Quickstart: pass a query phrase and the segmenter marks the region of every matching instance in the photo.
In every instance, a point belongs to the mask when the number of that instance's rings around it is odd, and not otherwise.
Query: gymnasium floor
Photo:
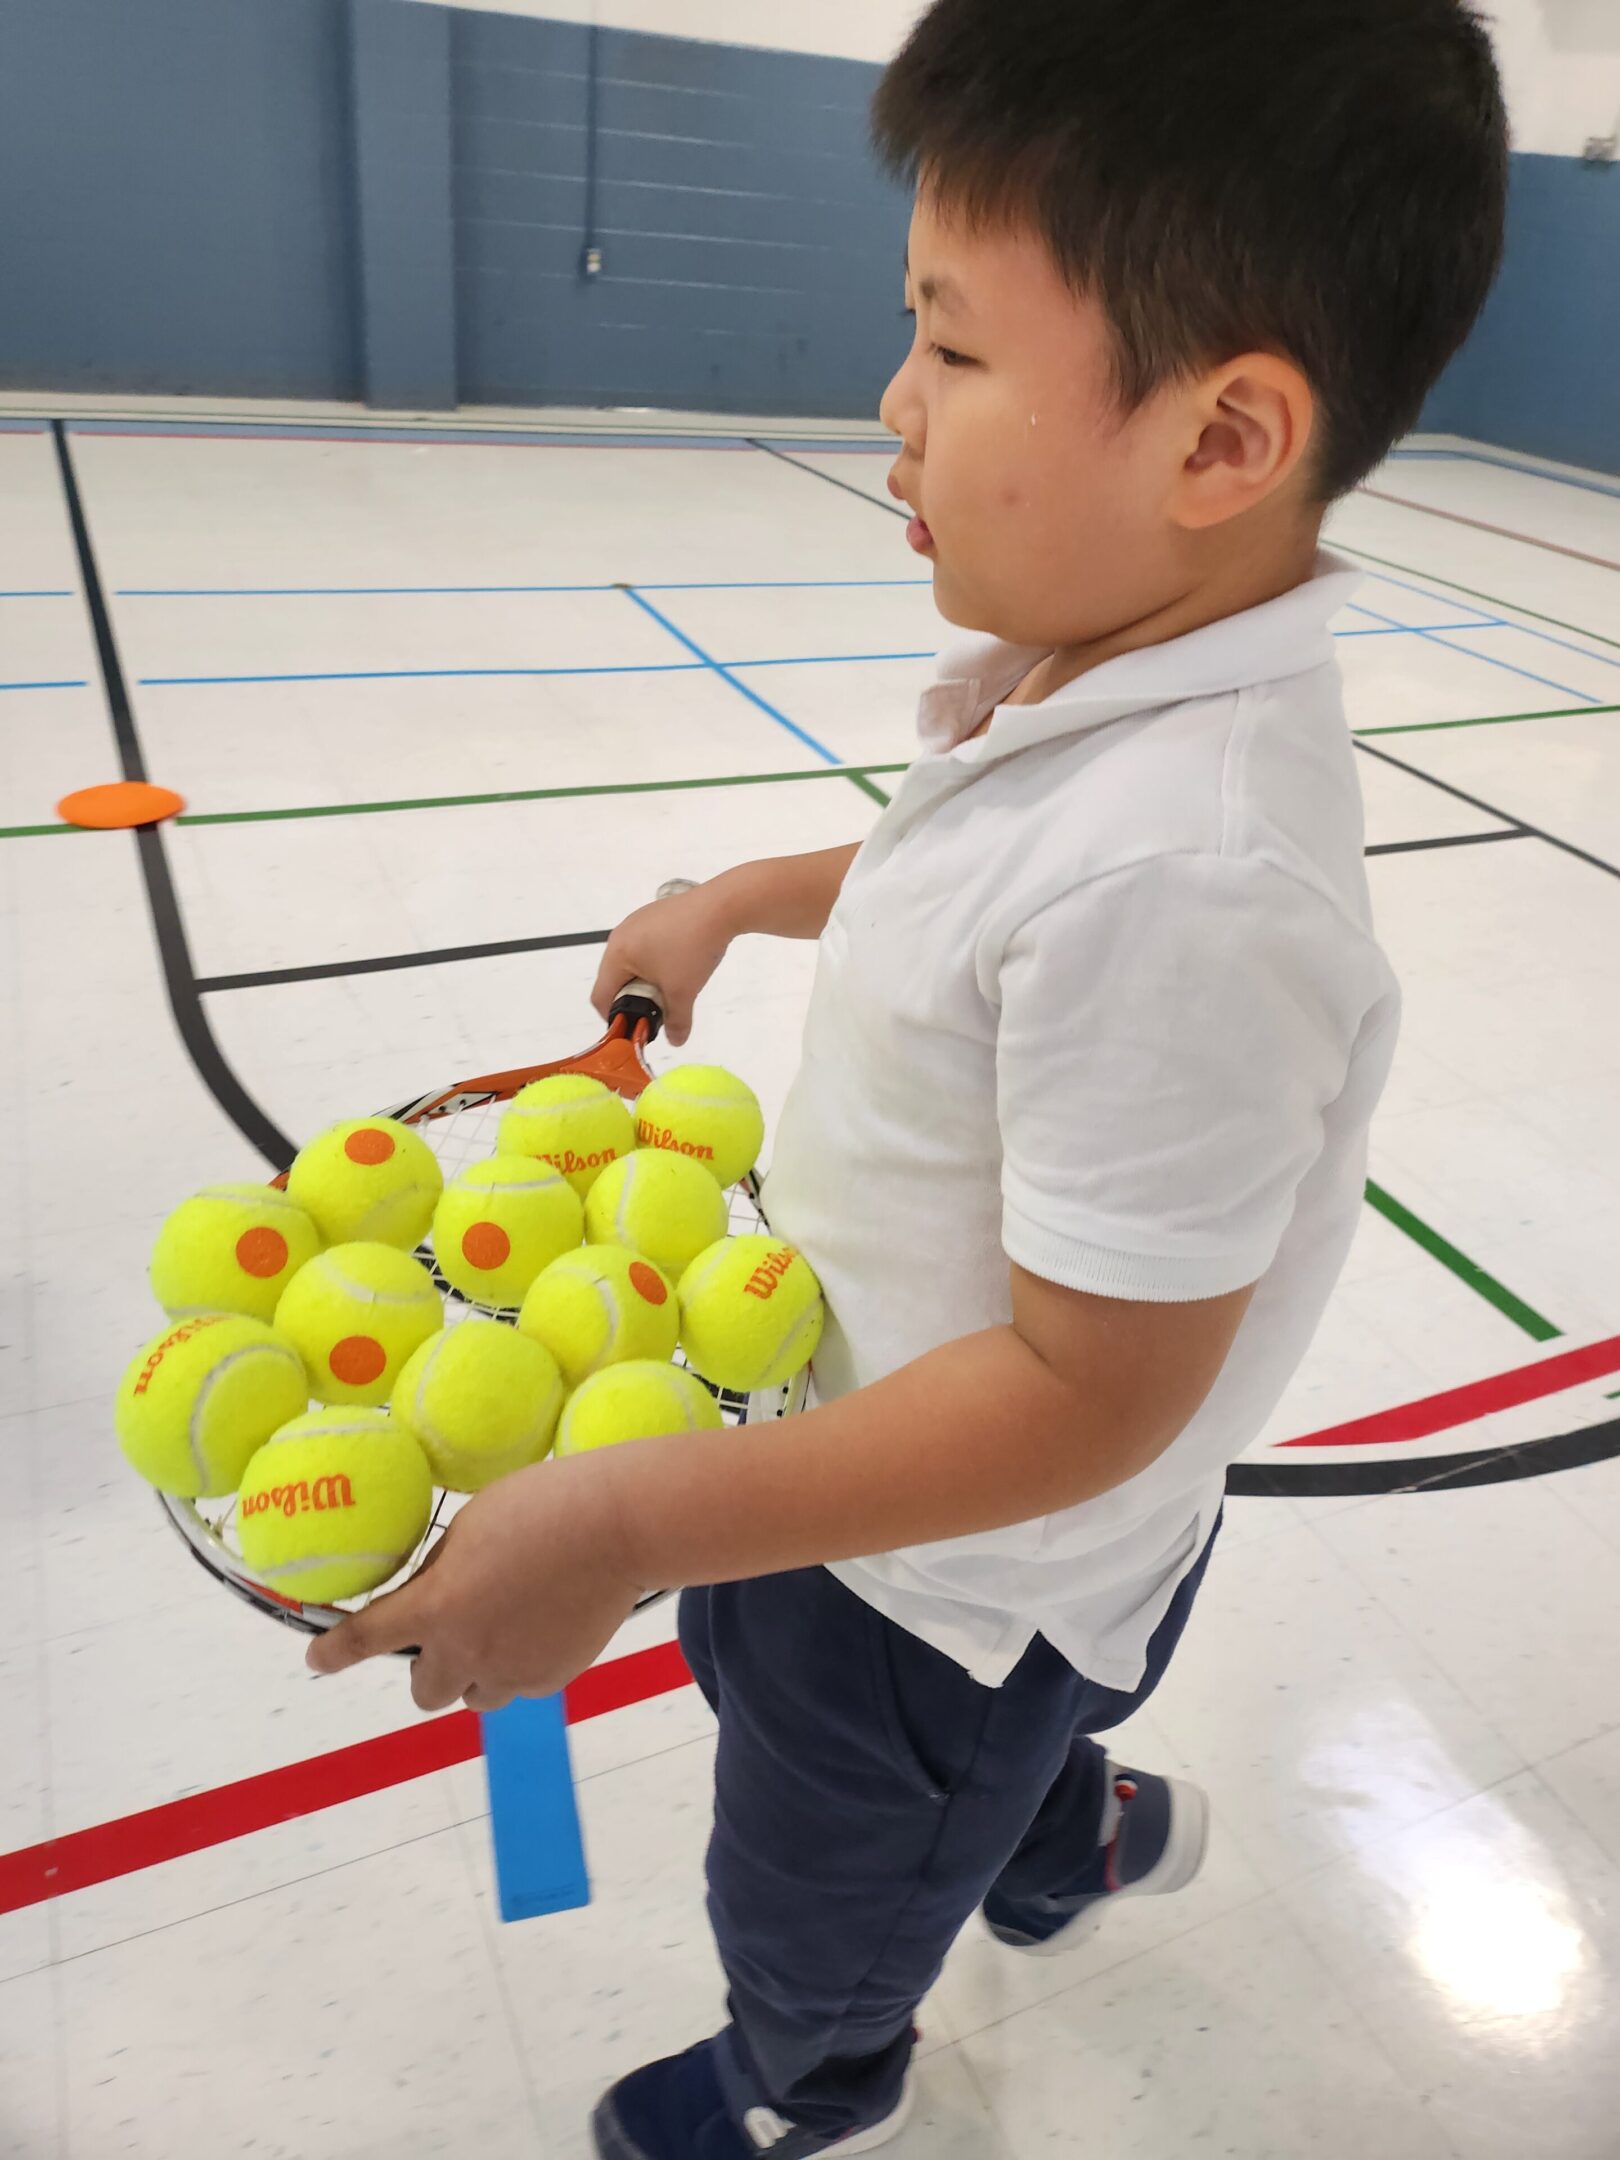
[[[0,1733],[0,2154],[35,2160],[368,2160],[430,2154],[581,2160],[585,2114],[606,2079],[714,2024],[720,1993],[700,1909],[710,1723],[690,1688],[603,1709],[666,1671],[667,1609],[623,1638],[573,1737],[598,1901],[588,1912],[505,1930],[493,1921],[479,1765],[416,1724],[396,1669],[312,1684],[297,1647],[191,1570],[114,1453],[107,1399],[122,1362],[153,1325],[141,1265],[159,1215],[193,1185],[263,1172],[258,1148],[456,1076],[576,1047],[601,934],[665,877],[862,834],[897,763],[940,627],[881,490],[887,461],[875,436],[663,420],[376,426],[330,412],[261,423],[76,410],[60,434],[14,400],[0,434],[0,1072],[13,1138],[0,1160]],[[1403,451],[1333,522],[1368,579],[1339,626],[1383,932],[1406,984],[1409,1012],[1352,1267],[1305,1371],[1244,1465],[1198,1618],[1164,1688],[1117,1749],[1210,1786],[1218,1827],[1208,1874],[1183,1898],[1124,1907],[1073,1960],[1029,1964],[965,1937],[928,2009],[913,2160],[1164,2160],[1201,2151],[1249,2160],[1595,2160],[1615,2154],[1620,2093],[1620,1209],[1620,488],[1450,443]],[[705,1005],[691,1053],[739,1066],[775,1110],[791,1070],[812,955],[753,942],[736,950]],[[191,809],[156,840],[57,829],[57,798],[125,770],[174,785]],[[85,589],[92,564],[110,631],[99,651]],[[79,490],[88,547],[74,544],[63,463]]]

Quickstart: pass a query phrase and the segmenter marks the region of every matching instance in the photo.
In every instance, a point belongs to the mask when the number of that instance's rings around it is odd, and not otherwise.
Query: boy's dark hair
[[[1258,349],[1284,354],[1302,369],[1318,400],[1315,490],[1325,500],[1351,489],[1415,422],[1427,392],[1478,317],[1500,261],[1507,173],[1507,121],[1488,33],[1464,0],[935,0],[880,83],[873,111],[874,139],[885,162],[973,224],[1027,227],[1042,237],[1070,286],[1099,300],[1114,328],[1120,397],[1129,409],[1177,375]]]

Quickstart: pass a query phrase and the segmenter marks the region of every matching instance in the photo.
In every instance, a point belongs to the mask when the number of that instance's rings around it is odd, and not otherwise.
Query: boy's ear
[[[1172,491],[1171,511],[1174,521],[1188,532],[1210,528],[1257,506],[1298,472],[1312,435],[1316,401],[1300,368],[1275,354],[1252,353],[1240,356],[1182,386],[1183,440],[1189,445]]]

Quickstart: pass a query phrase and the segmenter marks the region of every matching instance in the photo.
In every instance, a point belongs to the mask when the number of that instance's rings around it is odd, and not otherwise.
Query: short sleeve
[[[1210,855],[1163,856],[1073,889],[1012,932],[998,969],[997,1100],[1003,1155],[1003,1240],[1009,1260],[1046,1280],[1101,1295],[1166,1303],[1221,1295],[1257,1281],[1274,1260],[1303,1181],[1323,1149],[1325,1113],[1344,1087],[1368,1000],[1370,940],[1323,896],[1265,864]]]

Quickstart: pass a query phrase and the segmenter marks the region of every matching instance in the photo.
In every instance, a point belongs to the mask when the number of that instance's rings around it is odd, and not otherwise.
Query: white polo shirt
[[[980,638],[946,653],[919,712],[923,749],[856,858],[822,937],[800,1068],[778,1129],[765,1203],[775,1229],[802,1247],[823,1281],[830,1312],[812,1383],[823,1402],[878,1379],[946,1342],[1011,1319],[1009,1263],[1076,1290],[1138,1301],[1199,1300],[1259,1283],[1220,1378],[1194,1420],[1150,1468],[1097,1498],[1042,1520],[839,1565],[833,1573],[875,1607],[994,1686],[1008,1675],[1038,1632],[1093,1681],[1127,1690],[1141,1681],[1149,1639],[1217,1521],[1227,1467],[1264,1425],[1310,1341],[1349,1247],[1362,1199],[1368,1123],[1388,1072],[1398,1020],[1398,991],[1371,927],[1359,788],[1328,625],[1357,582],[1354,566],[1324,552],[1311,581],[1255,609],[1105,663],[1033,707],[998,704],[1041,655]]]

